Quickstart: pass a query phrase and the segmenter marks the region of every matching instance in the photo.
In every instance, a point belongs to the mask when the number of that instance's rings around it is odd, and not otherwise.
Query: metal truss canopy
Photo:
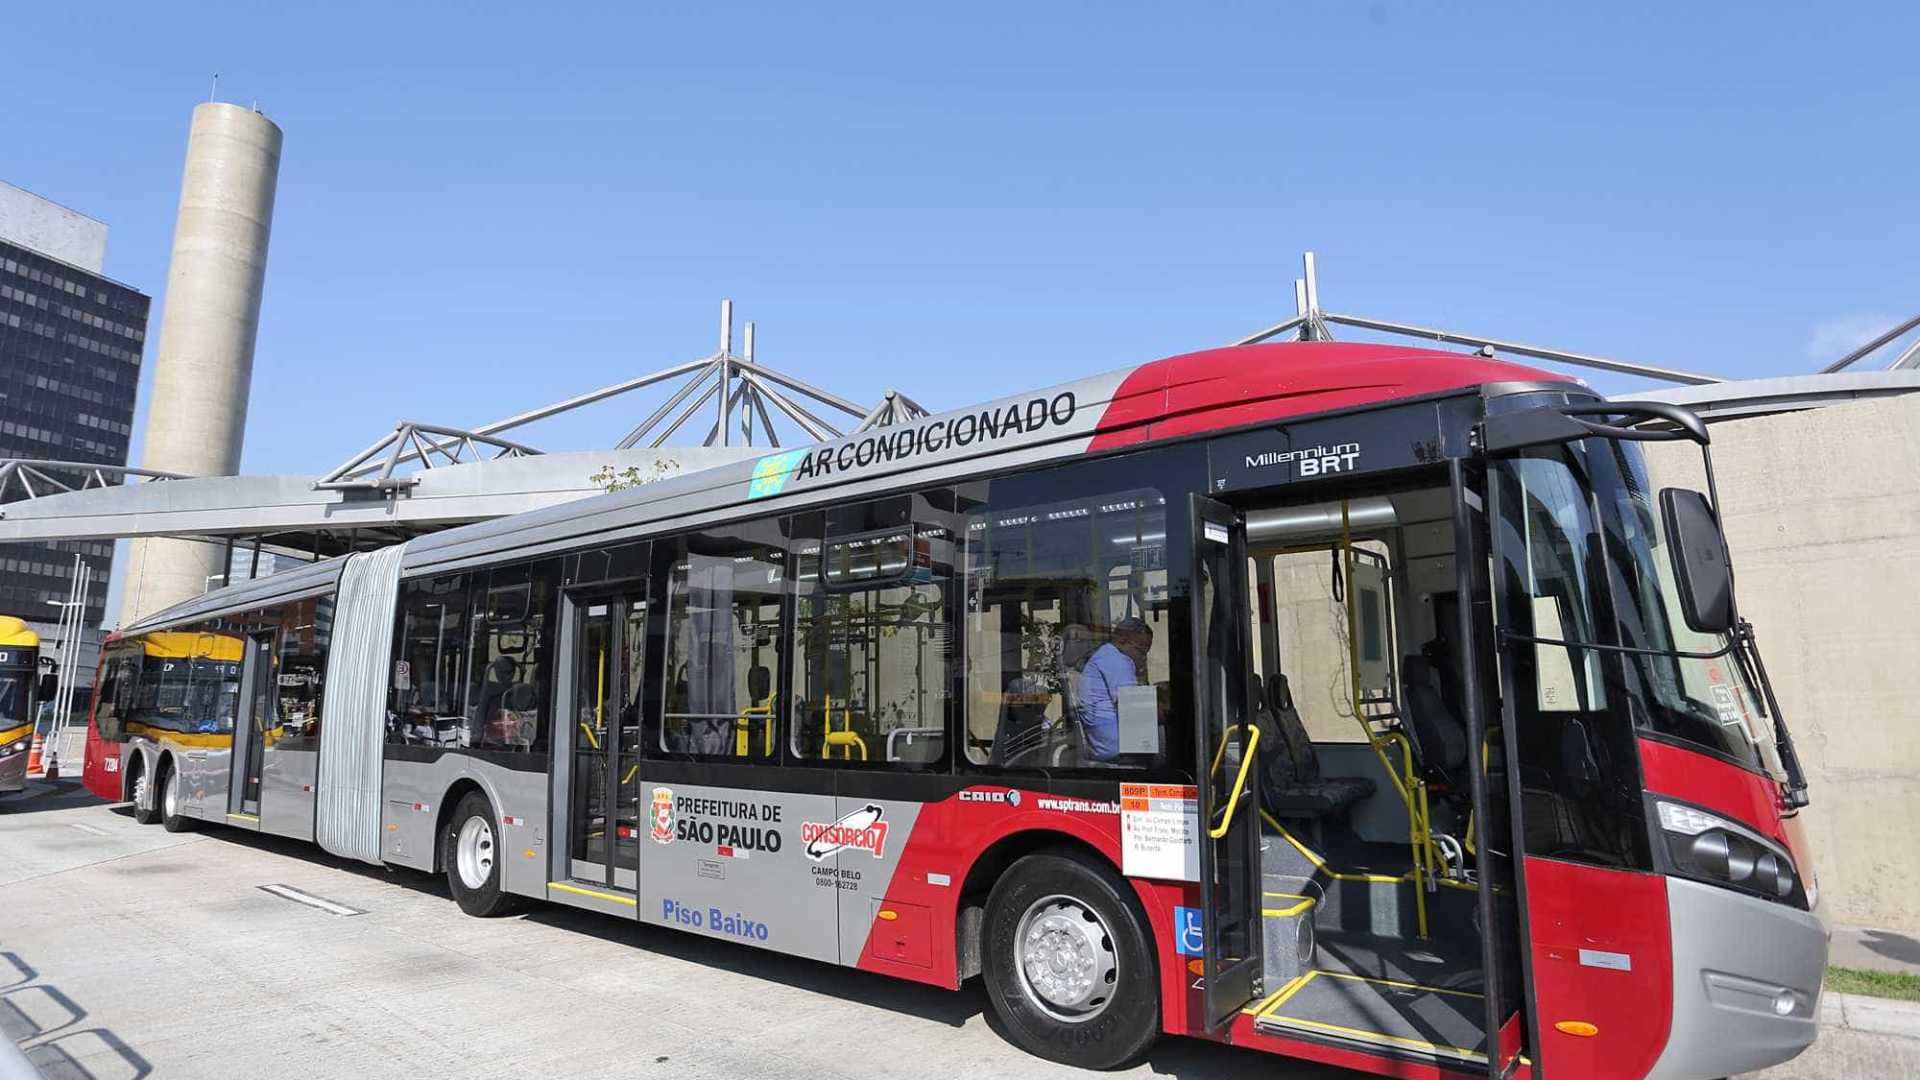
[[[48,495],[116,486],[132,476],[152,480],[186,479],[184,474],[91,462],[10,458],[0,460],[0,503],[20,500],[8,497],[17,489],[20,499],[30,500]],[[77,485],[52,474],[61,472],[77,474],[82,478]]]
[[[888,389],[880,403],[870,409],[755,361],[754,323],[746,324],[741,352],[734,352],[732,300],[722,301],[718,349],[712,354],[466,430],[407,421],[313,483],[314,489],[401,494],[418,482],[400,471],[483,460],[491,449],[493,459],[541,454],[541,450],[500,438],[501,433],[646,388],[679,380],[680,386],[623,437],[614,449],[660,448],[711,405],[713,416],[700,445],[707,447],[781,445],[775,412],[815,442],[843,436],[847,427],[857,430],[905,422],[928,414],[925,409],[899,391]]]
[[[441,465],[454,465],[474,461],[536,455],[542,451],[516,443],[472,432],[408,421],[397,424],[393,431],[356,456],[313,483],[315,490],[370,490],[387,491],[413,487],[419,483],[416,477],[398,477],[394,473],[404,460],[418,463],[423,468],[432,469],[437,459]],[[377,466],[367,464],[383,452],[387,451],[385,464]],[[490,457],[484,453],[486,448],[495,451]]]

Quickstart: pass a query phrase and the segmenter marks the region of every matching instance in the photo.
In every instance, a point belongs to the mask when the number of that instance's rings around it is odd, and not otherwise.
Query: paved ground
[[[995,1080],[1088,1075],[1025,1056],[994,1032],[977,983],[957,994],[548,905],[515,919],[477,920],[461,915],[438,879],[334,859],[309,845],[225,829],[179,834],[141,825],[65,780],[0,808],[0,1046],[17,1041],[50,1080],[290,1076],[324,1078],[547,1076],[842,1078],[924,1077]],[[1767,1080],[1920,1075],[1920,1009],[1829,994],[1820,1044]],[[1191,1040],[1167,1039],[1129,1077],[1350,1079],[1356,1075]],[[262,890],[285,885],[362,914],[336,915]],[[1906,949],[1905,941],[1882,934],[1857,943],[1874,956]],[[1,1053],[0,1080],[12,1080]]]
[[[552,906],[503,921],[461,915],[437,879],[337,860],[308,845],[224,829],[172,835],[96,803],[68,782],[0,811],[0,1037],[20,1041],[48,1077],[303,1077],[574,1076],[919,1078],[1003,1080],[1088,1074],[1039,1061],[1011,1047],[991,1029],[978,987],[953,993]],[[1349,1078],[1354,1075],[1190,1040],[1168,1039],[1131,1076]],[[365,914],[337,916],[262,891],[264,885],[288,885]]]

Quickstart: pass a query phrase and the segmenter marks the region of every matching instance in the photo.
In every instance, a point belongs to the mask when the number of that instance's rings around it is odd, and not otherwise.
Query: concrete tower
[[[282,130],[255,111],[227,103],[207,102],[193,112],[157,352],[142,466],[194,475],[236,475],[240,461],[282,142]],[[204,542],[148,538],[133,542],[124,593],[123,624],[224,583],[223,549]]]

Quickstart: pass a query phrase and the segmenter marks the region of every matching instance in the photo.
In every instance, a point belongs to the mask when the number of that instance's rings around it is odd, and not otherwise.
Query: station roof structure
[[[470,428],[411,420],[400,421],[360,452],[318,474],[190,477],[150,470],[65,461],[0,460],[0,541],[175,536],[326,557],[379,547],[453,526],[513,514],[600,493],[610,483],[644,482],[749,457],[796,437],[807,443],[910,420],[927,412],[899,390],[887,389],[877,404],[864,406],[756,360],[753,324],[747,323],[740,350],[734,348],[732,303],[722,303],[719,345],[711,354]],[[646,391],[666,394],[613,448],[549,452],[506,437],[526,425],[616,400],[626,406]],[[694,445],[668,445],[670,439],[705,428],[704,438]]]

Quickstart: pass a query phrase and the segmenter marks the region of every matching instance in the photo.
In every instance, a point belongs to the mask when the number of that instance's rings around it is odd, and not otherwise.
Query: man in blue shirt
[[[1079,719],[1085,734],[1087,757],[1095,761],[1111,761],[1119,755],[1119,692],[1122,688],[1139,685],[1153,639],[1152,629],[1138,617],[1127,617],[1115,624],[1109,641],[1094,651],[1087,661],[1081,682]]]

